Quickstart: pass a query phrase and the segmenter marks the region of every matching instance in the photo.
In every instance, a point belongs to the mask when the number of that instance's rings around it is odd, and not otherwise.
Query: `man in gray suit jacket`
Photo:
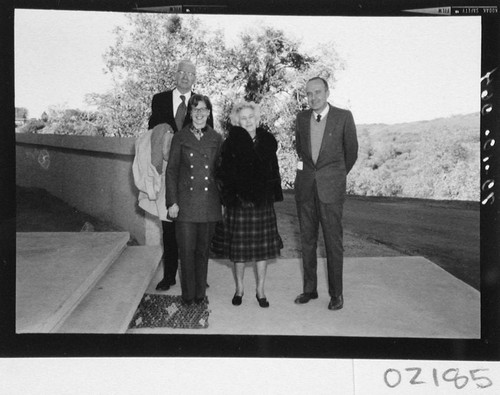
[[[343,246],[342,215],[346,189],[346,177],[357,159],[358,144],[355,125],[351,112],[330,105],[327,101],[330,94],[327,81],[319,77],[314,77],[306,83],[306,92],[310,109],[300,112],[296,119],[296,149],[299,157],[295,183],[295,195],[300,227],[303,264],[303,292],[295,299],[295,303],[302,304],[318,298],[317,287],[317,258],[316,253],[319,225],[321,222],[326,247],[328,278],[328,288],[330,297],[329,310],[337,310],[343,308]]]

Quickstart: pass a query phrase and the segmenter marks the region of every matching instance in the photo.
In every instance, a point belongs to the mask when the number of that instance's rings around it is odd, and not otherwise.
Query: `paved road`
[[[444,269],[475,288],[479,290],[480,274],[480,240],[479,203],[475,204],[463,202],[445,202],[413,199],[373,198],[349,197],[346,202],[344,220],[345,228],[370,239],[376,240],[402,252],[412,255],[421,255],[436,263]]]
[[[435,263],[455,276],[475,288],[479,290],[480,276],[480,260],[479,203],[463,202],[449,202],[415,199],[410,199],[379,197],[367,197],[347,196],[344,211],[344,229],[347,233],[386,247],[403,255],[423,256]],[[291,215],[294,211],[293,194],[286,193],[283,208],[276,204],[277,210]]]

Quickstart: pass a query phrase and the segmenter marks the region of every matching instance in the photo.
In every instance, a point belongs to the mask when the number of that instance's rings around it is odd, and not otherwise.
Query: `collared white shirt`
[[[330,105],[327,102],[327,105],[324,110],[320,113],[319,114],[315,111],[313,111],[314,117],[316,120],[317,116],[317,115],[321,115],[321,119],[325,119],[325,118],[328,114]]]
[[[174,116],[176,112],[178,107],[181,103],[182,102],[181,97],[180,99],[181,94],[177,88],[175,88],[172,93],[173,111]],[[186,107],[187,109],[189,98],[190,100],[191,95],[191,91],[190,91],[185,94],[183,94],[185,97],[185,101]]]

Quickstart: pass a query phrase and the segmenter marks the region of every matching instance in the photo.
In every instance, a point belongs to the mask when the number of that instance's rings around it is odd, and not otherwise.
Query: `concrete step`
[[[42,232],[30,233],[16,233],[16,333],[47,333],[56,331],[65,319],[94,286],[126,246],[130,236],[128,232]]]
[[[145,291],[156,272],[162,255],[162,248],[158,246],[136,246],[127,247],[87,296],[74,310],[57,331],[59,333],[125,333]]]

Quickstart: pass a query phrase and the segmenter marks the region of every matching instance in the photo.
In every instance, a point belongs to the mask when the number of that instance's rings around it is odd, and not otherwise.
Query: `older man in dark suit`
[[[152,112],[149,121],[148,129],[153,129],[151,137],[151,147],[152,163],[161,175],[162,169],[162,163],[164,154],[161,149],[165,137],[165,133],[175,133],[192,122],[191,115],[187,111],[187,104],[190,98],[194,93],[191,88],[196,81],[196,68],[194,64],[188,60],[183,60],[179,62],[175,76],[175,89],[159,93],[154,95],[152,101]],[[157,284],[156,290],[168,290],[171,286],[176,284],[176,275],[178,267],[178,247],[176,239],[174,223],[170,221],[162,221],[163,239],[164,252],[163,259],[163,266],[164,270],[163,279]],[[213,120],[209,119],[209,125],[213,127]]]
[[[318,76],[309,80],[306,85],[306,92],[310,109],[298,113],[296,121],[296,149],[299,157],[295,183],[295,195],[300,227],[303,264],[303,292],[295,299],[295,303],[302,304],[318,298],[317,287],[317,258],[316,254],[318,233],[320,222],[323,232],[327,256],[328,288],[330,297],[329,310],[337,310],[343,308],[343,244],[342,215],[346,189],[346,177],[357,159],[358,144],[355,125],[351,112],[331,106],[327,101],[330,94],[327,81]]]

